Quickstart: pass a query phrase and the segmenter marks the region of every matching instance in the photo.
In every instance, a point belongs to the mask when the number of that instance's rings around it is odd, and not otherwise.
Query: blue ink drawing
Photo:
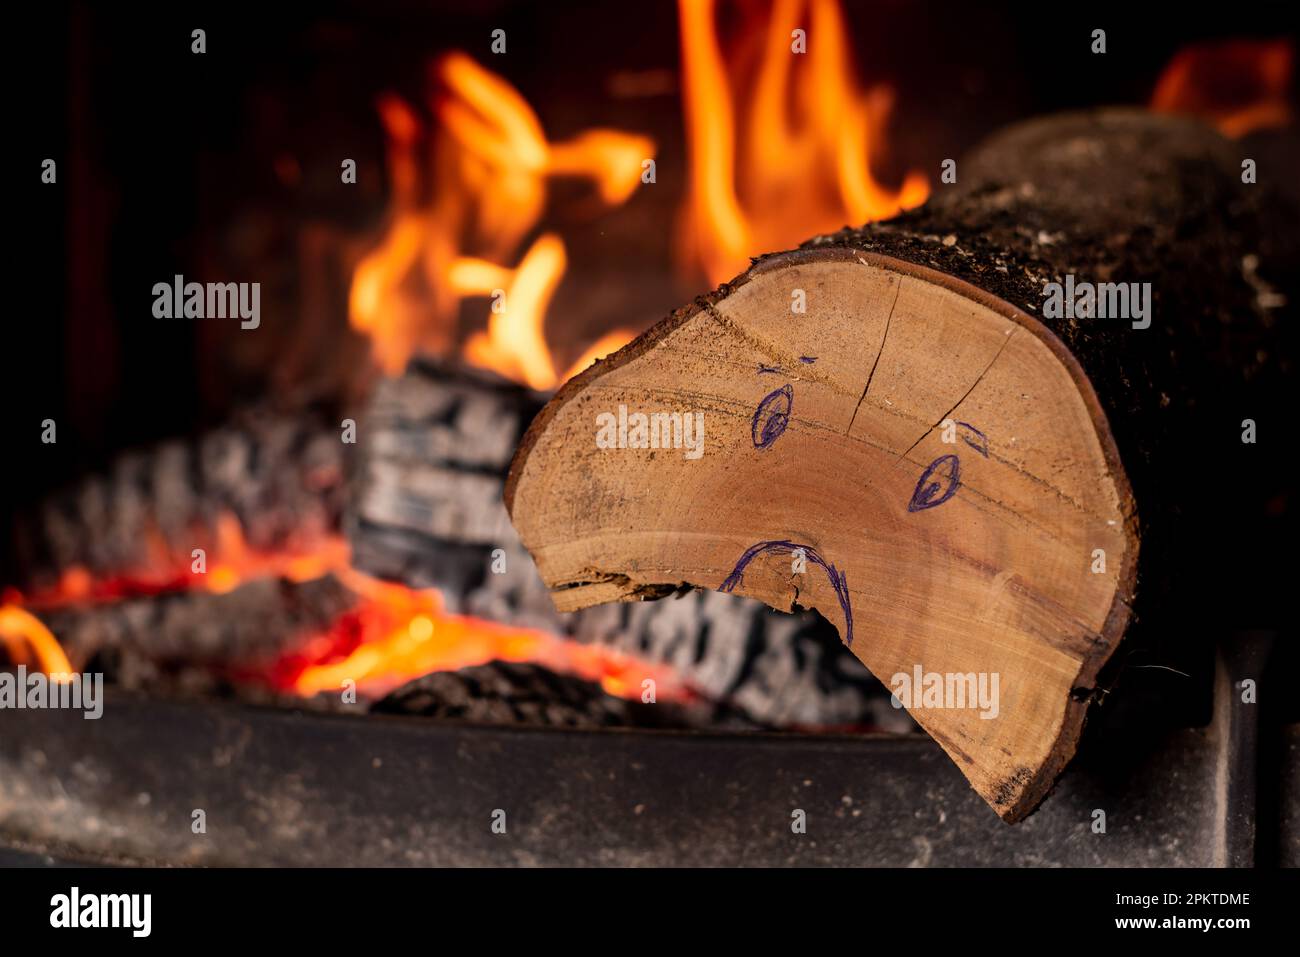
[[[824,569],[835,592],[845,618],[845,645],[851,647],[853,640],[853,617],[845,573],[841,572],[832,564],[828,564],[812,547],[784,540],[761,542],[746,550],[736,564],[732,572],[719,587],[720,591],[730,593],[743,582],[744,571],[754,558],[767,553],[789,554],[798,549],[803,549],[806,559]]]
[[[787,428],[793,401],[793,390],[789,383],[770,393],[759,403],[752,421],[752,437],[754,446],[759,449],[767,449],[776,441]]]
[[[988,438],[984,433],[968,423],[962,422],[957,422],[956,424],[971,432],[978,438],[978,442],[974,441],[967,435],[962,435],[963,441],[984,457],[988,459]]]
[[[956,454],[948,454],[938,458],[927,467],[920,477],[908,507],[908,512],[915,512],[935,507],[942,504],[951,498],[960,486],[960,463]],[[939,494],[943,483],[939,481],[929,482],[932,476],[946,468],[947,487]]]

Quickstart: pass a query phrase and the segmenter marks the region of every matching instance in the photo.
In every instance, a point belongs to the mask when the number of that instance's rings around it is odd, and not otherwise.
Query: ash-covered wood
[[[577,728],[620,727],[688,728],[693,727],[750,727],[754,726],[734,712],[723,711],[703,701],[691,703],[634,701],[607,694],[598,683],[558,673],[532,663],[494,661],[487,664],[423,676],[399,688],[373,706],[375,713],[412,715],[487,724],[520,724],[534,726]]]
[[[271,551],[318,540],[338,527],[343,504],[345,448],[339,427],[309,409],[290,412],[249,411],[192,441],[176,441],[121,455],[106,474],[93,475],[50,497],[28,516],[19,516],[16,549],[23,580],[13,583],[24,589],[53,586],[60,574],[76,565],[99,577],[144,571],[157,573],[176,570],[158,567],[166,561],[187,570],[195,547],[212,550],[217,543],[217,525],[222,516],[234,516],[245,541],[252,549]]]
[[[339,616],[355,606],[358,597],[330,575],[300,585],[275,578],[256,579],[222,595],[205,591],[184,591],[91,605],[78,604],[36,612],[58,639],[75,670],[102,671],[110,682],[129,688],[157,690],[179,687],[191,690],[210,690],[236,670],[263,674],[280,656],[298,649],[310,638],[326,632]]]
[[[125,454],[106,475],[92,476],[49,499],[25,521],[21,549],[24,587],[50,585],[71,566],[83,567],[97,580],[187,569],[191,548],[205,547],[210,568],[223,561],[214,525],[223,514],[235,518],[250,550],[295,550],[345,528],[357,568],[387,580],[440,589],[449,611],[615,648],[649,662],[669,665],[703,697],[741,710],[769,725],[910,727],[904,713],[885,707],[888,697],[817,615],[783,616],[745,598],[693,591],[663,601],[597,608],[575,615],[560,615],[511,527],[502,502],[503,477],[516,443],[546,397],[491,377],[418,362],[401,378],[381,380],[359,421],[356,445],[342,444],[338,429],[314,414],[245,415],[198,439]],[[251,581],[228,595],[189,590],[88,605],[39,610],[78,667],[89,661],[128,687],[213,691],[226,687],[222,666],[272,661],[311,633],[323,630],[355,597],[331,578],[298,586],[270,577]],[[496,549],[501,549],[504,573],[492,573]],[[175,566],[159,567],[160,543]]]
[[[546,591],[534,577],[511,570],[527,560],[512,531],[501,500],[502,479],[518,439],[544,402],[544,396],[495,378],[417,362],[401,377],[379,380],[362,416],[345,522],[355,567],[378,577],[417,587],[438,587],[445,592],[449,611],[540,627],[546,625]],[[488,578],[496,548],[504,548],[507,573]]]

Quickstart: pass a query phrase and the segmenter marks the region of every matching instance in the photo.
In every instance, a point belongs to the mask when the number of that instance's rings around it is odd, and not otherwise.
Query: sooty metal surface
[[[1248,865],[1256,859],[1255,708],[1233,693],[1240,674],[1258,674],[1258,653],[1238,650],[1221,656],[1214,722],[1209,727],[1082,753],[1038,812],[1015,827],[1000,822],[930,738],[603,730],[579,731],[474,727],[398,717],[306,714],[195,700],[179,701],[110,693],[99,721],[71,711],[15,711],[4,714],[0,742],[0,846],[64,860],[193,864],[340,865]],[[1283,784],[1274,806],[1282,823],[1269,846],[1269,861],[1296,863],[1297,789]],[[1289,727],[1279,736],[1281,781],[1295,783],[1299,736]],[[505,834],[492,830],[496,811],[504,811]],[[793,832],[799,810],[806,814],[806,833]],[[195,811],[202,811],[206,830],[195,834]],[[1104,811],[1104,834],[1093,826]]]
[[[1187,865],[1224,863],[1222,794],[1214,785],[1219,750],[1213,730],[1180,733],[1136,766],[1074,768],[1038,813],[1014,828],[999,821],[928,738],[867,739],[640,732],[556,732],[429,725],[408,719],[331,717],[121,698],[109,701],[115,718],[89,723],[70,713],[23,713],[0,744],[0,842],[65,858],[123,862],[369,865],[402,864],[832,864],[945,865],[968,864]],[[505,810],[506,834],[494,834],[490,826],[495,809]],[[807,834],[791,832],[796,808],[807,814]],[[1107,833],[1092,832],[1095,809],[1106,810]],[[205,811],[206,834],[192,831],[193,811]]]

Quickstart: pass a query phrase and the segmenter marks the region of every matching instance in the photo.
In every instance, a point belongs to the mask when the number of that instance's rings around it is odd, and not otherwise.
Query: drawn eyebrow
[[[760,364],[758,367],[758,375],[767,374],[775,374],[780,372],[780,368],[776,366],[768,366]]]
[[[959,421],[956,424],[963,427],[978,436],[981,442],[978,444],[965,435],[962,436],[963,440],[980,454],[988,459],[988,437],[981,431],[969,423]]]
[[[811,364],[817,362],[817,357],[804,356],[800,356],[800,363]]]

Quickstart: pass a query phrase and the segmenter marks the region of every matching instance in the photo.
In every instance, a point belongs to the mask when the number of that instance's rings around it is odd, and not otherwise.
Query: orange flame
[[[74,670],[54,634],[28,607],[38,610],[76,603],[86,604],[187,589],[226,593],[253,579],[272,577],[302,583],[331,573],[357,595],[357,602],[322,633],[308,637],[300,647],[263,671],[238,675],[242,678],[306,696],[339,689],[350,679],[360,695],[378,697],[412,679],[436,671],[457,669],[494,660],[535,662],[556,671],[596,681],[610,694],[633,698],[640,694],[642,680],[654,679],[657,695],[668,699],[688,697],[689,691],[673,671],[602,647],[580,644],[534,629],[516,628],[447,612],[438,590],[417,590],[375,579],[352,568],[347,542],[339,536],[322,537],[306,547],[264,553],[248,544],[237,516],[227,513],[217,517],[212,561],[203,572],[191,564],[180,565],[157,533],[150,536],[149,564],[143,569],[98,579],[79,565],[66,571],[54,587],[25,597],[13,589],[6,589],[0,609],[0,647],[10,663],[31,665],[57,678]]]
[[[1269,41],[1236,40],[1194,45],[1180,51],[1169,63],[1156,83],[1149,108],[1156,112],[1186,114],[1208,120],[1227,136],[1237,138],[1255,130],[1285,125],[1291,121],[1292,110],[1288,99],[1294,65],[1294,51],[1291,40]]]
[[[272,551],[256,549],[247,542],[239,518],[229,511],[218,514],[209,535],[195,534],[193,539],[206,545],[204,561],[176,553],[155,528],[147,529],[144,556],[138,566],[98,576],[79,564],[68,567],[53,586],[23,594],[14,588],[5,589],[2,596],[6,603],[40,609],[72,604],[94,604],[184,590],[202,590],[223,594],[256,577],[278,577],[293,582],[306,582],[348,565],[349,547],[341,536],[329,534],[310,535]]]
[[[459,346],[457,323],[463,299],[485,296],[491,303],[485,328],[464,341],[465,360],[544,391],[562,380],[544,333],[546,310],[567,269],[566,245],[554,232],[536,235],[552,177],[575,177],[590,183],[606,207],[628,202],[656,145],[645,136],[597,128],[560,142],[549,141],[537,116],[513,86],[456,52],[436,63],[431,126],[395,95],[379,102],[393,196],[389,223],[377,245],[357,263],[349,294],[349,322],[369,337],[377,365],[394,374],[418,351],[442,355]],[[913,171],[895,191],[875,181],[870,164],[880,157],[893,94],[885,86],[859,91],[850,63],[845,26],[836,0],[775,0],[753,76],[727,73],[714,24],[714,0],[680,0],[690,190],[682,217],[688,261],[719,282],[743,270],[751,255],[787,247],[811,235],[892,215],[926,200],[929,185]],[[271,576],[301,582],[333,572],[359,596],[358,605],[261,678],[304,695],[337,688],[347,678],[375,695],[422,674],[494,660],[533,661],[599,681],[612,694],[634,694],[643,678],[655,678],[660,694],[684,693],[674,674],[597,647],[447,613],[439,594],[376,581],[351,568],[346,542],[336,536],[267,554],[250,547],[235,515],[218,518],[212,562],[204,571],[176,558],[156,531],[148,534],[145,567],[103,578],[73,567],[53,589],[28,597],[7,592],[0,613],[0,639],[10,660],[35,663],[48,672],[72,670],[54,635],[27,609],[77,602],[107,601],[186,588],[226,593],[252,578]],[[633,337],[624,329],[602,335],[564,375],[571,375]],[[793,52],[791,39],[806,17],[807,54]],[[741,91],[753,91],[743,115],[736,116]]]
[[[306,696],[341,689],[346,681],[355,681],[358,692],[377,697],[416,677],[436,671],[454,670],[495,660],[537,663],[555,670],[598,682],[609,694],[627,696],[639,694],[643,680],[654,679],[658,696],[681,697],[687,690],[668,668],[652,666],[608,649],[571,642],[537,630],[517,628],[446,613],[437,590],[418,591],[377,580],[351,569],[335,572],[344,583],[364,599],[361,604],[305,650],[280,664],[275,682]]]
[[[683,219],[683,246],[690,262],[702,266],[712,282],[722,282],[747,268],[751,256],[789,247],[817,233],[887,217],[924,202],[930,190],[923,174],[910,172],[897,191],[876,182],[869,166],[880,155],[893,94],[885,86],[859,92],[851,68],[844,23],[836,0],[775,0],[755,76],[728,75],[716,31],[714,0],[679,0],[686,121],[690,153],[690,195]],[[743,91],[752,91],[746,112],[738,118],[736,104]],[[803,29],[807,53],[795,52],[795,30]]]
[[[654,156],[655,143],[642,135],[595,128],[563,142],[549,142],[534,111],[512,86],[459,52],[439,60],[434,71],[442,91],[433,101],[434,129],[427,134],[414,110],[394,96],[382,99],[379,113],[385,130],[394,210],[386,233],[377,247],[360,261],[354,273],[349,308],[351,325],[370,336],[374,358],[387,373],[397,373],[417,351],[441,355],[456,347],[456,323],[462,298],[488,296],[492,303],[486,330],[473,335],[465,345],[467,360],[539,389],[553,389],[561,380],[543,332],[546,309],[567,268],[564,243],[552,233],[539,236],[514,266],[509,265],[542,216],[550,177],[574,177],[591,182],[603,203],[614,207],[627,201],[641,181],[642,163]],[[601,355],[632,339],[632,333],[625,331],[605,337]],[[421,148],[428,148],[428,184],[422,175]]]
[[[61,682],[69,681],[72,667],[56,638],[38,618],[16,605],[5,605],[0,608],[0,640],[10,661],[17,665],[33,664],[44,673]]]

